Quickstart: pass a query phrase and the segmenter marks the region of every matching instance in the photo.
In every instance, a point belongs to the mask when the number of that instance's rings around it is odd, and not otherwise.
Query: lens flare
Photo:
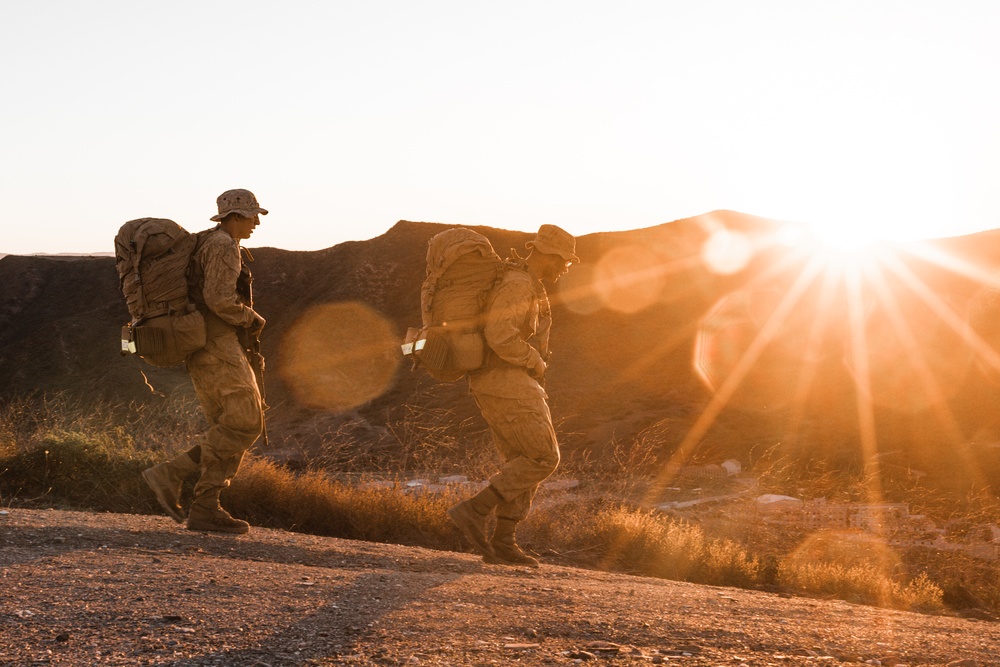
[[[924,302],[912,299],[902,303],[892,294],[886,281],[878,274],[870,275],[868,281],[879,297],[878,307],[869,310],[862,325],[865,330],[866,357],[871,375],[869,383],[872,401],[879,406],[899,411],[916,412],[941,404],[958,390],[972,360],[971,351],[960,335],[945,324]],[[848,367],[855,373],[854,359],[848,358]]]
[[[752,258],[754,250],[753,243],[743,234],[722,228],[711,233],[705,243],[702,250],[702,257],[707,267],[715,273],[725,275],[737,273],[746,267]]]
[[[580,315],[590,315],[600,310],[604,305],[602,300],[594,286],[595,278],[595,268],[593,264],[582,264],[574,267],[562,277],[556,285],[561,302],[571,311]]]
[[[390,389],[400,361],[397,335],[387,320],[369,307],[359,303],[321,304],[309,310],[289,329],[280,346],[281,377],[299,401],[307,406],[335,411],[349,410],[370,401]]]
[[[729,403],[743,408],[770,409],[787,405],[794,395],[794,380],[811,350],[809,344],[810,322],[794,310],[786,308],[776,328],[774,320],[775,314],[782,306],[784,294],[772,289],[750,289],[734,292],[721,299],[702,320],[695,342],[694,368],[706,386],[717,393],[740,365],[750,347],[760,344],[761,332],[768,327],[772,332],[758,353],[754,363],[744,371],[739,390],[733,393]]]
[[[650,306],[659,299],[666,281],[664,262],[652,251],[640,246],[626,246],[613,249],[604,255],[600,260],[595,271],[593,284],[595,291],[606,307],[625,313],[636,313]]]
[[[944,451],[960,466],[972,488],[985,488],[990,482],[958,418],[975,408],[955,402],[968,388],[971,368],[1000,379],[1000,313],[1000,276],[985,259],[970,261],[945,251],[950,244],[893,245],[858,234],[841,234],[839,242],[822,244],[807,233],[800,239],[780,227],[769,244],[713,226],[695,257],[701,267],[724,273],[738,267],[758,249],[766,249],[774,261],[754,263],[744,280],[693,322],[692,368],[710,393],[693,423],[648,488],[646,499],[654,503],[727,409],[777,410],[773,416],[787,420],[782,445],[841,456],[839,448],[849,440],[858,461],[862,463],[868,503],[883,502],[883,473],[896,464],[881,461],[887,453],[879,439],[912,428],[914,459],[934,466]],[[824,423],[835,421],[839,440],[822,441]],[[654,364],[652,359],[644,359],[626,370],[630,375]],[[675,346],[651,349],[650,356],[665,354]]]

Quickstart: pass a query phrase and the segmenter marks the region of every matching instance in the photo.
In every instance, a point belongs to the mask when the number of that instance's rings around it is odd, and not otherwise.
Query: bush
[[[941,611],[943,594],[942,589],[932,582],[926,573],[922,573],[905,585],[892,579],[873,565],[857,565],[848,567],[837,563],[804,563],[785,561],[779,565],[778,577],[780,585],[787,591],[808,595],[829,596],[849,601],[894,608],[925,611]]]
[[[455,548],[459,542],[445,510],[458,499],[449,495],[404,493],[399,486],[388,487],[369,484],[348,485],[332,480],[325,473],[314,471],[297,474],[263,459],[248,458],[241,468],[231,487],[224,492],[224,502],[231,512],[255,524],[315,534],[373,541],[427,546],[439,548]]]
[[[777,582],[783,589],[802,594],[833,597],[855,602],[903,609],[938,610],[942,608],[943,591],[924,572],[907,583],[902,559],[889,547],[877,537],[865,533],[846,531],[829,531],[813,534],[797,549],[778,564]]]
[[[156,504],[141,478],[141,471],[156,462],[152,453],[135,451],[128,442],[112,441],[78,432],[52,432],[42,437],[38,445],[31,449],[17,451],[0,462],[0,496],[20,499],[24,502],[35,503],[42,501],[49,505],[76,507],[104,511],[148,513],[155,510]]]
[[[568,552],[596,551],[599,555],[598,565],[605,568],[628,571],[656,577],[712,584],[754,587],[763,583],[761,563],[741,546],[732,541],[708,538],[698,526],[686,522],[673,520],[651,512],[621,505],[599,508],[584,505],[571,514],[560,510],[560,517],[577,517],[572,524],[549,536],[558,549]],[[529,518],[534,527],[541,522],[556,524],[559,518],[543,515]],[[536,526],[534,534],[542,533]]]

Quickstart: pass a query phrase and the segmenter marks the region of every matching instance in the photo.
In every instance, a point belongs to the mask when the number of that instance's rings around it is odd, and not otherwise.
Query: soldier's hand
[[[539,357],[531,371],[532,376],[539,379],[543,378],[545,373],[547,369],[547,365],[545,361],[540,357]]]
[[[253,336],[259,336],[263,329],[266,323],[266,321],[263,317],[256,313],[253,321],[248,328],[249,333]]]

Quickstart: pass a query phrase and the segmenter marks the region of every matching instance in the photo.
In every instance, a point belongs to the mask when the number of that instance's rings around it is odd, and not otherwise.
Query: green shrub
[[[35,447],[10,453],[0,461],[0,495],[6,498],[17,498],[23,501],[104,511],[133,512],[151,512],[156,506],[140,475],[141,471],[156,462],[151,452],[136,451],[129,442],[123,443],[78,432],[52,432],[45,435]]]

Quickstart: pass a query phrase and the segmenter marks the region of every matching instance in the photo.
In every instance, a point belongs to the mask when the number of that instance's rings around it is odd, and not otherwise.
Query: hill
[[[982,301],[984,283],[1000,263],[997,231],[915,245],[881,248],[882,259],[866,268],[826,256],[808,244],[788,245],[779,242],[781,223],[739,213],[719,211],[646,229],[582,236],[577,250],[582,259],[553,291],[555,357],[546,385],[566,453],[593,452],[644,433],[656,438],[663,454],[719,460],[733,456],[749,463],[764,452],[848,466],[863,465],[877,455],[883,465],[918,469],[945,482],[956,477],[997,483],[999,431],[995,411],[1000,387],[983,368],[990,351],[968,334],[967,313]],[[444,425],[479,420],[464,383],[437,384],[402,361],[397,346],[407,326],[419,323],[419,297],[427,240],[447,225],[401,221],[379,237],[312,252],[253,248],[256,303],[268,320],[264,338],[271,447],[305,450],[333,437],[354,437],[369,445],[394,446],[392,426],[408,420],[407,411],[447,413]],[[111,257],[5,257],[0,267],[0,398],[45,391],[121,403],[160,403],[192,397],[183,369],[157,369],[119,355],[119,328],[128,319]],[[523,248],[530,234],[478,227],[500,253]],[[929,252],[949,259],[931,261]]]
[[[186,532],[164,517],[16,509],[0,514],[0,565],[6,579],[0,591],[4,620],[0,664],[136,665],[392,665],[569,664],[600,659],[619,664],[721,665],[859,663],[874,665],[949,665],[973,667],[996,666],[1000,634],[996,623],[883,610],[841,602],[786,597],[761,592],[711,587],[548,565],[534,571],[486,565],[472,555],[254,529],[248,537],[214,536]]]

